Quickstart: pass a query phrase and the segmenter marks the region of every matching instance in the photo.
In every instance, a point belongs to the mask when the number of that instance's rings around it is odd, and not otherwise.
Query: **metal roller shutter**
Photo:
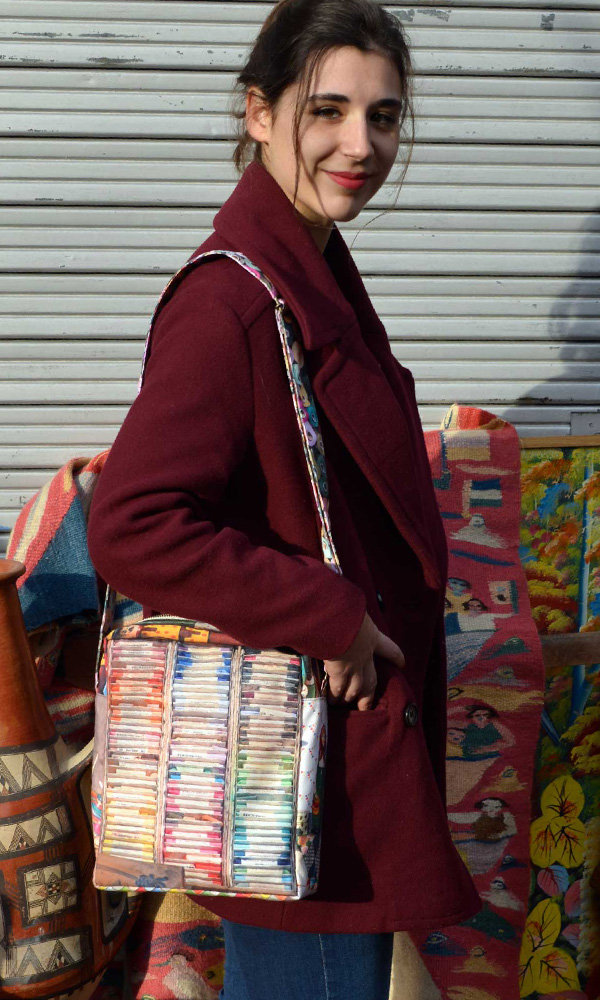
[[[165,280],[210,230],[213,214],[234,186],[228,98],[235,74],[271,5],[256,2],[44,0],[0,0],[0,202],[0,550],[22,504],[65,460],[109,447],[134,396],[146,323]],[[600,430],[600,214],[600,107],[598,103],[600,0],[559,0],[550,7],[535,0],[465,0],[445,5],[390,6],[407,28],[417,71],[417,146],[395,211],[377,217],[395,198],[394,177],[360,220],[343,228],[398,356],[415,374],[424,426],[435,427],[452,401],[482,405],[508,417],[521,432],[539,435]]]

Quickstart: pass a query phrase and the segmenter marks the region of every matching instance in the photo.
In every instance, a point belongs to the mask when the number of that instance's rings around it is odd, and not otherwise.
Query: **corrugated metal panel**
[[[39,206],[101,206],[109,203],[125,210],[129,206],[215,206],[215,183],[219,199],[227,196],[237,179],[229,159],[230,143],[207,141],[72,140],[0,138],[0,197],[4,204],[33,204]],[[509,145],[504,143],[471,145],[440,141],[416,146],[399,200],[402,211],[419,207],[428,211],[469,210],[469,222],[477,210],[559,211],[589,211],[591,199],[600,185],[600,161],[597,145]],[[401,169],[397,167],[372,204],[379,212],[393,205]],[[403,225],[398,216],[380,221],[385,226]],[[595,126],[600,141],[600,108]],[[365,212],[361,225],[374,213]],[[206,212],[207,226],[213,214]],[[138,176],[143,163],[143,180]],[[475,217],[473,225],[482,225]],[[130,218],[123,210],[122,219]]]
[[[433,342],[482,342],[485,346],[489,341],[534,342],[537,350],[555,344],[565,350],[574,342],[597,342],[600,313],[600,290],[595,278],[572,279],[567,286],[561,278],[470,278],[440,277],[435,279],[418,276],[366,277],[366,285],[393,341],[409,344],[414,341],[427,351]],[[0,277],[0,340],[55,339],[72,346],[78,339],[105,341],[110,350],[116,339],[143,339],[149,315],[167,276],[162,275],[8,274]]]
[[[498,228],[494,228],[495,214],[489,213],[470,229],[463,213],[448,213],[436,220],[430,217],[431,213],[403,212],[390,219],[388,224],[361,230],[345,225],[341,228],[353,249],[355,259],[364,274],[454,274],[458,268],[456,255],[460,254],[460,269],[463,274],[524,275],[544,276],[561,275],[577,266],[579,274],[598,274],[600,259],[600,222],[584,234],[577,226],[586,224],[584,216],[565,214],[538,219],[535,213],[530,213],[530,226],[539,226],[537,231],[519,228],[524,221],[522,214],[514,220],[508,212],[498,216]],[[111,229],[109,220],[114,213],[98,210],[85,213],[91,228],[39,226],[39,209],[29,213],[18,212],[30,225],[9,226],[11,212],[6,210],[6,225],[0,228],[0,267],[5,271],[55,271],[59,270],[152,273],[170,273],[181,263],[184,238],[190,239],[187,248],[191,252],[210,231],[211,211],[200,213],[189,210],[185,229],[169,225],[169,213],[142,211],[130,226]],[[583,260],[578,260],[584,248],[586,252]]]
[[[110,445],[134,395],[143,339],[154,303],[168,276],[210,231],[213,214],[232,189],[230,94],[235,75],[270,3],[59,0],[0,0],[0,353],[0,528],[11,526],[24,502],[62,463],[77,455],[93,455]],[[416,375],[423,424],[435,427],[454,400],[491,407],[529,434],[569,434],[574,411],[592,420],[599,410],[600,224],[597,202],[600,178],[600,112],[598,103],[600,0],[559,0],[551,5],[537,0],[463,0],[440,7],[427,3],[393,9],[408,31],[417,73],[417,146],[395,209],[381,216],[395,199],[394,175],[359,221],[343,228],[398,356]]]
[[[25,65],[88,66],[147,69],[225,70],[242,66],[246,51],[271,5],[252,3],[205,3],[200,0],[191,4],[139,3],[71,3],[67,0],[21,0],[16,18],[14,6],[4,0],[0,7],[5,13],[3,37],[4,65]],[[599,28],[595,11],[548,10],[507,8],[482,10],[476,6],[445,8],[416,5],[410,8],[392,7],[408,30],[417,73],[528,73],[593,75],[594,33]]]
[[[229,91],[234,75],[214,80],[215,73],[86,72],[81,70],[1,69],[0,88],[3,93],[1,134],[14,136],[109,137],[196,140],[230,139],[233,133]],[[597,103],[597,84],[592,77],[600,75],[598,54],[593,52],[587,79],[555,80],[516,78],[506,82],[501,76],[511,70],[497,66],[495,78],[457,76],[463,69],[455,66],[452,74],[429,78],[428,86],[421,85],[416,96],[416,136],[420,142],[597,144],[600,138],[600,116]],[[573,65],[556,72],[578,76],[574,65],[586,65],[580,52],[576,54]],[[600,15],[594,15],[600,38]],[[535,75],[533,66],[522,70]]]

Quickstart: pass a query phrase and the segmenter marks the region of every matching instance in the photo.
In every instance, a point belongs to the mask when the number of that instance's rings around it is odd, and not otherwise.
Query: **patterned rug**
[[[462,925],[412,938],[421,960],[419,992],[395,976],[394,997],[445,998],[449,1000],[515,1000],[519,995],[519,953],[529,891],[529,833],[534,760],[539,730],[544,676],[540,643],[530,611],[526,581],[519,557],[520,497],[520,443],[514,427],[481,410],[456,405],[447,415],[442,431],[425,434],[438,500],[446,530],[450,556],[449,581],[446,600],[446,627],[448,658],[448,742],[447,747],[448,817],[454,841],[473,877],[483,901],[483,910]],[[410,945],[398,942],[398,965],[410,955]]]
[[[87,542],[87,523],[94,491],[108,453],[104,451],[93,458],[75,458],[66,463],[22,509],[10,534],[7,549],[7,558],[22,562],[27,568],[17,585],[26,628],[34,654],[40,682],[45,690],[49,687],[66,644],[75,635],[97,626],[100,599],[97,575],[89,557]],[[142,616],[141,606],[117,594],[114,624],[125,624]],[[91,675],[93,680],[93,657]]]
[[[51,716],[60,735],[65,742],[76,750],[82,749],[94,737],[94,696],[93,692],[74,687],[56,680],[44,692],[46,702]]]
[[[526,596],[539,634],[600,629],[600,449],[522,450],[511,427],[474,408],[456,407],[446,417],[446,430],[426,436],[450,550],[450,575],[446,617],[449,651],[448,811],[454,839],[473,874],[484,903],[483,912],[461,926],[417,938],[396,935],[393,1000],[553,1000],[596,1000],[600,994],[600,903],[589,882],[600,855],[600,692],[597,667],[550,671],[544,679]],[[482,634],[462,638],[467,612],[479,614]],[[520,511],[515,474],[520,467]],[[496,816],[489,815],[494,795]]]
[[[163,895],[147,894],[143,899],[140,915],[122,950],[107,971],[93,996],[93,1000],[202,1000],[216,1000],[223,984],[224,968],[224,947],[220,921],[190,898],[183,895]]]

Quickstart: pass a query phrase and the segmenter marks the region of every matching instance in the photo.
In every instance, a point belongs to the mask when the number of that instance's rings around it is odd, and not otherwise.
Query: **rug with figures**
[[[544,674],[540,642],[530,611],[525,575],[519,559],[520,489],[520,443],[514,427],[479,409],[456,406],[447,414],[442,431],[425,434],[440,511],[445,525],[450,557],[445,617],[448,663],[447,799],[449,824],[456,847],[471,872],[484,904],[481,912],[462,925],[413,938],[423,966],[418,995],[463,1000],[515,1000],[519,996],[518,967],[529,889],[529,833],[534,759],[540,724]]]
[[[465,924],[420,936],[396,935],[394,1000],[536,1000],[596,1000],[600,994],[600,901],[588,882],[600,855],[600,692],[597,667],[551,671],[544,677],[537,635],[600,629],[600,449],[522,449],[513,428],[484,411],[458,405],[447,414],[443,430],[425,436],[451,555],[445,615],[448,647],[448,814],[454,841],[472,874],[483,901],[483,910]]]

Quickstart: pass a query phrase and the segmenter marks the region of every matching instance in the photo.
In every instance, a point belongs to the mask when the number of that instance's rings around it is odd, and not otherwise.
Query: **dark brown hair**
[[[388,57],[398,69],[403,103],[400,115],[400,129],[409,121],[411,126],[409,153],[398,191],[409,164],[414,143],[413,72],[410,54],[401,23],[374,0],[280,0],[266,19],[244,67],[237,77],[233,113],[238,122],[238,142],[232,158],[240,175],[251,160],[261,161],[261,145],[252,139],[245,128],[245,96],[249,89],[255,87],[263,93],[267,107],[275,113],[277,104],[284,91],[294,83],[301,83],[294,121],[294,145],[296,156],[296,194],[300,175],[300,126],[313,80],[325,55],[336,47],[354,47],[363,52],[378,52]]]

